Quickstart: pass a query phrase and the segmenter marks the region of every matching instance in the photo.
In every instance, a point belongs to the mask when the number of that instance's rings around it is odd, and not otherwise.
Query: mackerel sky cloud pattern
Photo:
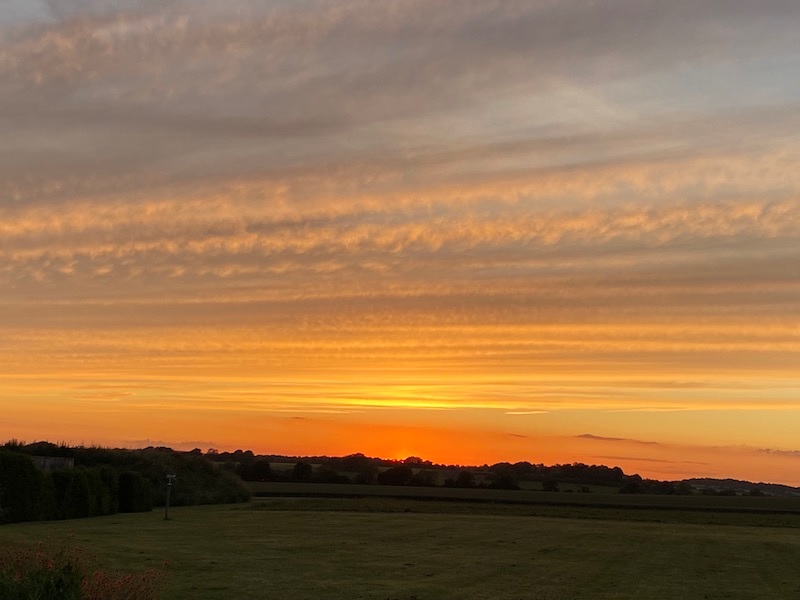
[[[181,421],[186,438],[273,452],[415,454],[442,460],[603,461],[585,434],[619,439],[624,468],[658,476],[681,475],[694,460],[712,474],[797,479],[795,441],[800,418],[800,97],[799,7],[795,1],[570,1],[277,0],[271,2],[6,0],[0,8],[0,375],[0,436],[122,444],[135,439],[169,440],[171,426]],[[660,442],[644,449],[631,441],[639,438]]]

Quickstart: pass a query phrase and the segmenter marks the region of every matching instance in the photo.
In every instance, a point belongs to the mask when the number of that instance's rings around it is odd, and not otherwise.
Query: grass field
[[[669,510],[675,522],[637,521],[627,518],[638,513],[615,509],[602,519],[588,507],[541,507],[367,498],[363,499],[277,498],[240,505],[175,508],[166,523],[158,512],[59,522],[15,524],[0,528],[0,543],[23,539],[48,539],[72,534],[73,540],[94,552],[102,566],[130,572],[168,563],[164,600],[257,599],[374,599],[378,600],[636,598],[740,599],[800,597],[800,536],[793,515],[784,515],[787,527],[749,525],[758,514],[728,514],[729,524],[681,522],[681,517],[714,519],[714,513]],[[533,507],[557,511],[548,516],[525,514]]]

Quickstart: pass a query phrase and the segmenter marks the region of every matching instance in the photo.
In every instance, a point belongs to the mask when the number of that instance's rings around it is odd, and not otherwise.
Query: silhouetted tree
[[[521,489],[517,483],[515,478],[511,472],[507,472],[497,475],[495,475],[488,486],[494,489],[499,489],[516,490]]]
[[[559,486],[558,482],[554,479],[545,479],[542,483],[542,490],[549,492],[559,492]]]
[[[413,471],[410,467],[403,465],[392,467],[378,474],[377,478],[380,485],[396,485],[401,486],[409,484],[413,476]]]
[[[312,465],[304,461],[298,461],[294,466],[292,472],[292,480],[300,482],[305,482],[310,481],[312,474],[313,469]]]
[[[245,462],[240,464],[239,469],[239,474],[242,479],[246,481],[263,482],[275,480],[275,476],[271,469],[271,465],[268,461],[261,459],[250,462]]]
[[[340,458],[332,458],[328,460],[328,463],[333,469],[355,473],[355,482],[362,484],[370,484],[375,483],[378,472],[378,463],[377,459],[370,458],[360,453],[357,453]]]
[[[428,470],[420,470],[413,475],[408,485],[431,487],[436,486],[438,482],[438,476],[434,471]]]
[[[637,494],[644,493],[644,487],[642,479],[639,475],[630,475],[624,483],[619,490],[619,493],[624,494]]]
[[[672,482],[664,481],[662,482],[657,482],[654,487],[655,487],[654,491],[659,494],[670,495],[675,494],[676,490],[675,484]]]
[[[322,464],[317,469],[313,477],[314,481],[321,483],[338,483],[342,484],[351,483],[348,477],[339,473],[327,464]]]
[[[454,481],[454,487],[463,488],[470,488],[475,487],[476,483],[474,474],[468,470],[461,470],[457,476]]]
[[[514,475],[518,479],[524,479],[530,477],[534,473],[533,465],[529,462],[525,461],[521,461],[516,463],[512,466]]]

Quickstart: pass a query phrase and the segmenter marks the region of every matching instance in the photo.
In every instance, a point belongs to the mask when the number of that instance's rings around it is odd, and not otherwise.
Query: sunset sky
[[[795,0],[558,0],[169,0],[1,0],[0,19],[0,437],[133,447],[151,445],[301,455],[352,453],[466,464],[507,461],[598,463],[661,479],[713,476],[800,484],[800,4]]]

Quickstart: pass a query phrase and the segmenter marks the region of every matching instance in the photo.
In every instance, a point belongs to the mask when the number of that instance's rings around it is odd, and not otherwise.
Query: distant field
[[[365,496],[356,498],[305,497],[288,497],[256,498],[251,505],[254,510],[280,511],[284,510],[305,511],[318,511],[436,513],[474,515],[518,516],[575,519],[614,520],[628,522],[646,522],[684,524],[747,526],[800,529],[800,513],[748,510],[741,511],[682,508],[676,505],[663,508],[652,506],[625,506],[578,504],[568,505],[525,503],[450,501],[379,496]]]
[[[472,600],[671,598],[721,599],[792,598],[800,596],[800,535],[795,527],[754,527],[743,524],[760,515],[727,513],[722,516],[739,518],[739,526],[684,523],[634,522],[625,518],[649,511],[605,509],[612,520],[590,515],[596,508],[405,500],[386,498],[275,498],[238,505],[175,508],[168,523],[159,512],[59,522],[18,524],[0,527],[0,544],[16,539],[42,539],[74,534],[74,541],[93,550],[104,567],[135,571],[169,562],[165,600],[281,599]],[[672,510],[668,514],[714,518],[714,513]],[[529,516],[524,511],[543,509],[556,511],[553,516]],[[791,513],[780,518],[796,519]]]
[[[310,496],[353,497],[384,496],[402,498],[438,499],[513,503],[518,504],[571,505],[652,509],[656,508],[690,510],[733,511],[752,511],[800,513],[800,498],[774,497],[679,495],[640,495],[636,494],[547,492],[530,490],[501,490],[478,488],[457,488],[371,485],[272,482],[248,482],[255,496]]]

